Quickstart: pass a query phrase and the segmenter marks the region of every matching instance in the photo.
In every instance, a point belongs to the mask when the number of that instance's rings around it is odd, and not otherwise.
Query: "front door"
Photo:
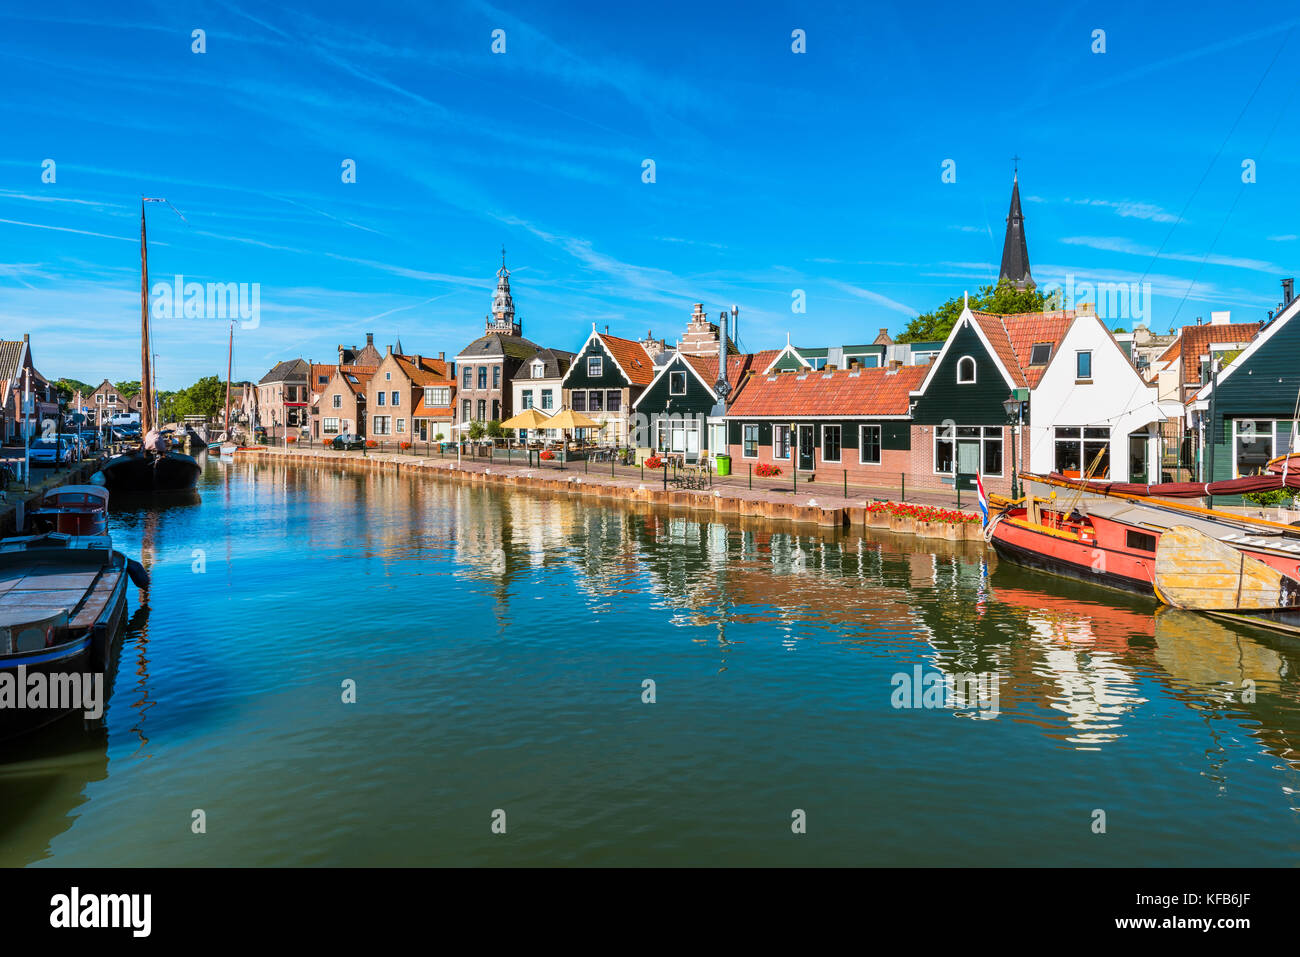
[[[974,475],[980,472],[980,441],[959,441],[957,447],[957,474]]]
[[[815,444],[814,433],[814,425],[798,425],[798,449],[799,469],[810,472],[814,467],[814,448]]]
[[[415,436],[418,441],[428,442],[428,420],[424,419],[415,419]]]

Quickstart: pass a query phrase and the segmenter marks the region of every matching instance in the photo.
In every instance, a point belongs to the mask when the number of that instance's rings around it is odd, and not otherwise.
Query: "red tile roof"
[[[1258,322],[1250,323],[1202,324],[1181,327],[1177,339],[1157,358],[1156,363],[1165,363],[1166,367],[1176,359],[1181,359],[1181,379],[1184,384],[1199,384],[1201,380],[1200,357],[1208,354],[1211,343],[1249,342],[1258,335],[1262,327]]]
[[[903,366],[894,370],[875,368],[851,371],[756,374],[748,376],[727,414],[727,418],[762,417],[840,416],[851,417],[884,416],[906,416],[909,412],[910,392],[919,387],[930,366]]]
[[[1034,344],[1051,343],[1051,353],[1054,357],[1062,339],[1075,319],[1075,311],[1054,311],[1049,312],[1000,315],[971,312],[974,318],[986,335],[998,356],[1018,387],[1037,387],[1047,364],[1030,365]]]
[[[393,354],[393,357],[398,363],[403,372],[417,385],[421,386],[438,384],[448,380],[448,367],[445,361],[421,356]]]
[[[738,386],[748,371],[762,372],[776,357],[781,350],[768,350],[757,353],[749,354],[729,354],[727,366],[728,380],[732,387],[730,398],[733,402],[738,396]],[[711,387],[718,381],[718,356],[696,356],[682,355],[683,359],[688,362]]]
[[[653,360],[638,342],[603,333],[596,333],[606,348],[631,381],[632,385],[648,385],[654,378]]]
[[[345,384],[356,395],[364,396],[368,382],[377,370],[377,367],[369,367],[347,366],[340,370]]]

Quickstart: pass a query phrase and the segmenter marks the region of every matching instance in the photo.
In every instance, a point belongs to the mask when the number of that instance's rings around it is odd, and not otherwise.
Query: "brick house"
[[[318,416],[314,417],[313,428],[319,427],[319,431],[314,433],[315,438],[327,440],[342,432],[365,436],[367,423],[366,414],[367,392],[370,380],[377,367],[351,366],[338,367],[320,394],[317,404]]]
[[[311,397],[309,384],[310,364],[304,359],[298,358],[280,362],[259,381],[257,388],[257,403],[259,424],[267,429],[268,435],[273,438],[283,434],[286,428],[295,432],[310,421]]]
[[[139,413],[142,409],[143,401],[139,395],[129,397],[122,395],[112,383],[105,379],[89,396],[84,398],[83,405],[91,410],[88,414],[89,423],[95,428],[101,428],[110,421],[113,414],[126,413]]]
[[[912,468],[910,406],[911,393],[926,375],[927,367],[896,365],[892,367],[828,371],[752,372],[741,381],[738,392],[725,417],[733,468],[740,472],[759,463],[775,465],[787,476],[797,466],[802,481],[840,482],[847,471],[849,482],[861,485],[891,485]]]
[[[34,366],[31,354],[29,336],[25,333],[21,340],[0,340],[0,399],[0,442],[21,444],[22,432],[24,390],[28,388],[33,399],[32,413],[36,424],[58,414],[58,406],[54,387]]]
[[[442,354],[437,358],[395,353],[390,345],[385,356],[367,383],[366,392],[367,438],[397,442],[409,441],[432,442],[439,433],[450,439],[452,424],[456,383],[451,376],[451,370]]]

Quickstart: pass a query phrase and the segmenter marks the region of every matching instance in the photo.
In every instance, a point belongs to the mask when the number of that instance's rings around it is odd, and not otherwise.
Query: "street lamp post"
[[[1020,495],[1018,479],[1017,435],[1023,422],[1023,412],[1024,402],[1013,393],[1003,404],[1012,433],[1012,462],[1011,493],[1012,499],[1018,499]]]

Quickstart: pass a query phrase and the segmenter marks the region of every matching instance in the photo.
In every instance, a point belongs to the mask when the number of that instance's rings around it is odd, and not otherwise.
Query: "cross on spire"
[[[1013,174],[1018,176],[1018,163],[1020,159],[1019,155],[1012,156],[1013,164]]]

